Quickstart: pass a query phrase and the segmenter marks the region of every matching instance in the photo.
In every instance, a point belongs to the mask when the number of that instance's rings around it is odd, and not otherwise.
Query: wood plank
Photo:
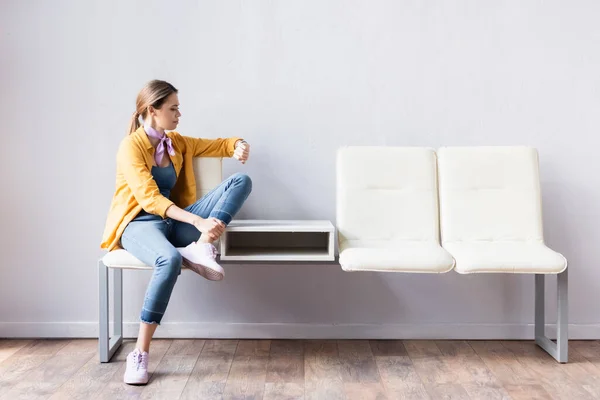
[[[558,362],[532,341],[502,341],[502,345],[511,351],[525,367],[527,371],[534,375],[537,379],[538,383],[542,384],[548,393],[552,396],[561,399],[579,399],[583,400],[594,399],[594,397],[580,385],[573,381]]]
[[[371,340],[369,342],[378,370],[382,384],[389,398],[394,399],[429,399],[429,396],[420,378],[415,369],[402,340]]]
[[[411,360],[408,355],[403,356],[375,356],[375,360],[382,380],[382,383],[390,399],[405,399],[418,400],[430,398],[421,379],[417,373]]]
[[[98,339],[73,339],[71,340],[67,340],[68,344],[60,349],[55,355],[66,355],[93,354],[97,353],[98,347]]]
[[[181,395],[181,399],[203,399],[207,400],[222,399],[228,376],[238,344],[238,340],[207,340],[193,370]]]
[[[304,346],[302,341],[296,340],[275,340],[271,342],[270,354],[267,368],[266,383],[292,383],[300,385],[304,394]],[[297,387],[293,385],[271,385],[270,387],[274,390],[284,389],[286,391],[291,391],[293,397],[297,395]]]
[[[271,340],[239,340],[235,355],[236,356],[246,357],[250,356],[251,357],[255,356],[260,357],[269,357],[270,353]]]
[[[22,348],[31,343],[33,340],[6,339],[5,339],[1,339],[0,342],[0,363],[8,358],[18,351]]]
[[[274,382],[265,383],[264,395],[263,400],[304,400],[304,383]]]
[[[344,385],[346,397],[349,400],[387,400],[388,398],[385,392],[383,385],[379,382],[375,383],[363,382],[345,382]]]
[[[68,340],[42,339],[38,340],[35,340],[24,346],[18,351],[14,354],[17,356],[27,356],[32,355],[37,356],[54,355],[60,350],[68,345],[72,341]]]
[[[167,400],[180,398],[199,356],[164,356],[155,370],[150,381],[144,388],[140,397],[142,399],[163,399]]]
[[[370,340],[369,342],[371,349],[372,353],[375,357],[380,356],[408,356],[408,354],[402,340]]]
[[[403,341],[410,358],[427,391],[432,398],[436,399],[442,396],[454,399],[468,399],[470,398],[464,387],[459,383],[459,372],[452,370],[444,361],[441,351],[433,341],[409,340],[411,341]]]
[[[304,356],[304,340],[290,340],[286,339],[284,340],[272,340],[270,347],[270,355],[297,355]]]
[[[516,388],[521,386],[538,385],[540,384],[536,376],[517,360],[517,357],[499,341],[468,341],[469,344],[483,361],[488,368],[502,384],[505,388],[509,385]],[[507,390],[512,397],[510,390]]]
[[[328,340],[311,340],[305,342],[305,399],[324,399],[333,400],[346,398],[340,363],[338,346],[336,341]]]
[[[457,378],[456,383],[460,384],[471,398],[478,399],[510,399],[510,396],[501,383],[466,341],[452,341],[448,340],[435,342],[442,355],[442,360],[450,370],[454,371]]]
[[[600,398],[600,369],[594,365],[577,350],[574,348],[569,348],[569,362],[561,365],[561,368],[576,382],[580,385],[595,398]]]
[[[569,341],[569,350],[573,349],[587,359],[592,365],[598,369],[600,369],[600,341],[593,340],[591,341]]]
[[[580,345],[578,346],[570,346],[569,351],[569,362],[562,366],[569,368],[570,365],[577,365],[578,369],[582,369],[589,375],[595,377],[600,377],[600,366],[594,365],[588,358],[583,355],[586,350],[585,345]],[[573,356],[573,358],[570,357]]]
[[[341,373],[346,395],[348,399],[387,399],[385,392],[373,354],[368,340],[337,340],[341,369]]]
[[[180,398],[204,345],[205,340],[174,340],[157,367],[148,383],[145,387],[140,397],[142,399],[163,399],[167,400]]]
[[[21,348],[6,359],[0,365],[0,396],[4,396],[8,392],[28,374],[38,368],[61,349],[69,344],[69,340],[35,340],[26,344]]]
[[[99,362],[97,353],[79,370],[53,394],[51,400],[90,399],[98,395],[103,388],[112,380],[116,372],[120,369],[127,354],[133,347],[133,342],[128,346],[121,346],[113,356],[112,361],[108,363],[103,363]],[[97,346],[97,340],[93,340],[95,348]]]
[[[461,384],[451,383],[433,383],[431,384],[426,384],[426,389],[430,395],[432,399],[438,399],[467,400],[471,399],[465,389]]]
[[[304,345],[304,355],[319,356],[327,356],[339,358],[339,350],[336,340],[305,340]]]
[[[62,347],[52,344],[44,349],[59,349],[54,355],[49,358],[42,364],[20,379],[20,380],[11,390],[4,394],[3,398],[10,399],[48,399],[62,385],[91,359],[93,358],[96,352],[96,341],[88,340],[75,340],[71,341],[62,341],[68,345]],[[39,347],[38,350],[30,349],[35,352],[41,351]]]
[[[223,399],[261,399],[264,394],[264,389],[270,350],[270,340],[240,340],[238,345],[224,391]]]
[[[102,390],[98,398],[110,400],[125,399],[139,399],[146,386],[137,386],[124,384],[123,378],[126,368],[126,358],[129,352],[133,351],[136,344],[135,340],[125,344],[126,349],[121,353],[121,357],[113,362],[121,363],[120,367],[109,382]],[[161,339],[159,340],[153,340],[151,344],[151,350],[149,354],[149,359],[148,372],[151,380],[153,373],[168,350],[173,341]]]
[[[205,344],[205,340],[197,339],[186,339],[180,340],[176,339],[178,340],[173,340],[171,345],[164,357],[170,357],[174,356],[179,357],[187,357],[185,356],[197,357],[200,355]]]
[[[271,355],[268,361],[267,373],[265,381],[271,383],[295,383],[304,385],[305,373],[304,356],[298,355]]]
[[[469,344],[480,357],[488,368],[502,384],[507,393],[514,399],[550,399],[552,398],[541,383],[537,380],[536,376],[518,361],[515,355],[500,342],[496,341],[468,341]]]
[[[458,381],[458,375],[448,367],[442,358],[442,353],[433,341],[409,340],[410,341],[403,341],[409,356],[417,372],[425,385],[432,384],[451,384]]]
[[[342,378],[345,383],[381,383],[378,369],[368,340],[337,340]]]
[[[513,400],[552,400],[553,398],[546,390],[541,384],[505,384],[504,387],[510,395]]]

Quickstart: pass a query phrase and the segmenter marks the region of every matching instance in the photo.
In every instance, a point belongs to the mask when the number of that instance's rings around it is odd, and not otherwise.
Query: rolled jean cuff
[[[145,309],[142,309],[142,310],[140,318],[141,322],[149,324],[155,324],[160,325],[163,315],[162,313],[153,312]]]
[[[232,221],[233,217],[228,213],[224,211],[218,210],[214,210],[210,213],[210,217],[212,217],[218,219],[222,221],[227,225]]]

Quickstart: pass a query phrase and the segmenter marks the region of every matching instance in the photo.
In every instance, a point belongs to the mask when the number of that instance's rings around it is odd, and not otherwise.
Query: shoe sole
[[[124,382],[125,384],[138,386],[145,385],[148,383],[148,378],[144,379],[130,379],[124,378]]]
[[[199,264],[195,264],[184,258],[183,261],[183,266],[197,273],[206,279],[212,281],[221,281],[225,276],[221,273],[212,269]]]

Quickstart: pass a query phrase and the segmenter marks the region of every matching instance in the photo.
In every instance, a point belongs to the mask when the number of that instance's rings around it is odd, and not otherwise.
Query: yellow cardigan
[[[110,251],[120,247],[120,238],[125,228],[142,209],[149,213],[159,215],[165,219],[168,206],[175,204],[183,209],[196,201],[196,185],[192,161],[193,157],[231,157],[235,149],[235,144],[240,138],[235,137],[223,139],[209,139],[195,138],[183,136],[176,132],[170,132],[166,134],[171,139],[176,154],[170,157],[177,175],[177,180],[169,199],[161,195],[151,172],[155,150],[142,126],[122,140],[117,153],[116,189],[113,197],[108,215],[102,240],[101,247]]]

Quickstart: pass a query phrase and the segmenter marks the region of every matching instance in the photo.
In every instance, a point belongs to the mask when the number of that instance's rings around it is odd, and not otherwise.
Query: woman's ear
[[[149,106],[148,105],[147,114],[151,116],[155,116],[156,114],[156,110],[153,106]]]

